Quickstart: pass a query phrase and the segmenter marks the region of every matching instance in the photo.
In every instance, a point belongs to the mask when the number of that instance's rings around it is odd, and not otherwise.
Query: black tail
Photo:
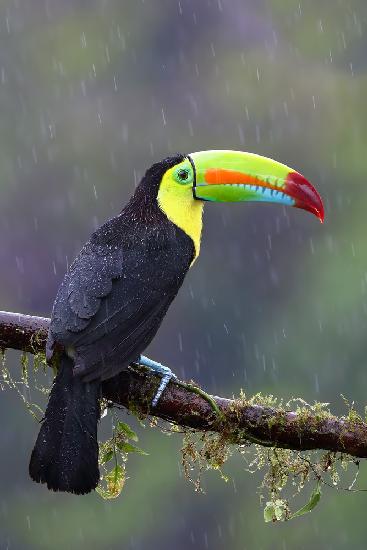
[[[100,416],[99,399],[100,383],[96,381],[88,383],[73,375],[73,361],[64,355],[61,360],[59,370],[54,382],[44,420],[31,456],[29,471],[31,477],[34,481],[47,484],[48,488],[55,491],[64,491],[79,494],[85,494],[95,489],[99,481],[98,458],[97,424]]]

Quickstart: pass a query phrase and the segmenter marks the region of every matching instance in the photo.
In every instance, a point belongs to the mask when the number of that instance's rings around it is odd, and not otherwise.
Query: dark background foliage
[[[305,212],[268,205],[209,205],[206,209],[202,252],[149,351],[149,355],[171,366],[182,377],[195,378],[212,392],[227,396],[243,387],[250,394],[261,390],[282,397],[301,396],[308,400],[330,401],[334,411],[344,412],[341,392],[362,411],[366,401],[367,256],[366,225],[367,10],[364,0],[289,1],[265,0],[146,1],[89,0],[4,0],[0,7],[0,287],[1,309],[49,316],[54,295],[68,264],[95,226],[120,210],[149,164],[176,151],[186,152],[214,148],[244,149],[276,158],[304,173],[319,188],[326,204],[326,221],[323,226]],[[1,395],[0,544],[2,548],[89,548],[214,549],[365,548],[366,493],[348,494],[327,489],[318,508],[310,515],[283,525],[264,525],[257,490],[260,479],[245,472],[243,461],[233,458],[225,470],[231,477],[227,485],[211,472],[205,476],[206,495],[195,494],[180,472],[179,435],[169,438],[147,428],[140,433],[140,444],[151,456],[130,458],[128,482],[118,501],[104,502],[96,494],[81,498],[52,494],[28,480],[27,465],[37,426],[15,396],[3,391]],[[18,355],[8,354],[13,369],[18,368]]]

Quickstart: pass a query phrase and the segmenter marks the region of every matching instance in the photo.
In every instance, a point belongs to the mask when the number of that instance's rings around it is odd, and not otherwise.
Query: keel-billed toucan
[[[60,287],[54,304],[48,340],[47,353],[49,361],[55,353],[55,347],[63,350],[59,356],[58,369],[43,422],[31,458],[29,472],[34,481],[45,483],[49,489],[82,494],[94,490],[99,481],[97,427],[100,414],[99,404],[101,381],[114,377],[133,363],[142,363],[162,375],[162,382],[152,405],[156,404],[167,382],[173,375],[169,369],[141,355],[156,333],[185,276],[199,254],[204,202],[270,202],[302,208],[313,213],[322,221],[324,214],[321,198],[312,185],[299,173],[273,160],[245,152],[219,150],[198,152],[190,155],[178,154],[155,164],[147,171],[129,202],[117,216],[111,219],[94,232],[70,267]]]

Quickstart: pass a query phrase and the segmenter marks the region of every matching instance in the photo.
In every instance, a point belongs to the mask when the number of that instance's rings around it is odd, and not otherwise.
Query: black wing
[[[153,338],[171,302],[177,293],[191,262],[194,247],[186,235],[182,242],[171,242],[153,250],[148,247],[96,246],[89,242],[83,249],[71,267],[59,290],[54,306],[50,329],[51,342],[56,341],[67,347],[71,347],[75,355],[75,368],[86,380],[110,378],[122,370],[124,366],[137,359]]]
[[[123,277],[123,253],[121,249],[110,249],[93,246],[89,241],[81,251],[71,266],[60,287],[54,304],[50,330],[62,340],[65,332],[79,333],[88,326],[100,307],[102,299],[111,293],[114,280]],[[66,339],[74,340],[69,334]]]

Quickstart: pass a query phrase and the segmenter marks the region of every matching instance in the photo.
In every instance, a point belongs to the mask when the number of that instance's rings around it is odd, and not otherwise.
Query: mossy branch
[[[211,396],[219,409],[223,413],[223,417],[219,422],[210,403],[197,392],[192,392],[192,384],[171,381],[154,410],[150,407],[151,400],[156,391],[159,379],[148,372],[129,370],[121,373],[117,379],[103,383],[103,397],[109,401],[143,415],[149,414],[169,421],[184,427],[202,431],[216,431],[226,435],[229,440],[237,444],[248,441],[264,446],[298,450],[324,449],[328,451],[346,453],[355,457],[367,458],[367,423],[352,410],[346,417],[339,418],[329,413],[322,405],[302,406],[293,412],[282,407],[269,406],[264,398],[257,396],[249,400],[243,396],[238,399],[229,399]],[[7,312],[0,312],[0,349],[11,348],[35,354],[44,352],[50,319]]]

